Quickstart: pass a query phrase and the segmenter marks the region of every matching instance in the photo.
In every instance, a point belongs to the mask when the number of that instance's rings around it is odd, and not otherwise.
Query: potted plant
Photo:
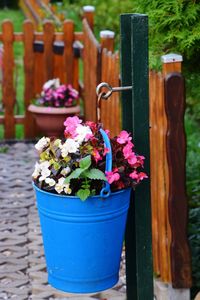
[[[60,84],[59,79],[53,79],[46,82],[43,86],[41,94],[38,98],[34,100],[33,104],[29,105],[28,110],[33,113],[37,125],[40,130],[44,134],[48,136],[61,136],[63,133],[64,127],[63,123],[67,116],[79,115],[80,111],[80,107],[77,102],[79,95],[77,91],[69,84]]]
[[[40,159],[36,164],[33,174],[33,185],[35,190],[43,238],[49,283],[56,288],[69,292],[84,293],[95,292],[109,288],[117,283],[127,214],[130,198],[131,188],[135,186],[147,176],[143,171],[144,157],[135,152],[131,136],[126,131],[122,131],[117,137],[109,139],[109,132],[102,129],[101,124],[90,122],[84,123],[75,115],[66,119],[64,132],[65,138],[61,139],[44,137],[39,140],[35,147],[39,151]]]

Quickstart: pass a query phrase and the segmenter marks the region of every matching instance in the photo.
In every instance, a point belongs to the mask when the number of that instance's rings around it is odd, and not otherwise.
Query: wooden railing
[[[46,14],[48,14],[48,19],[50,16],[52,21],[53,19],[57,24],[61,26],[61,22],[54,12],[52,12],[48,4],[49,4],[49,1],[45,0],[20,0],[19,3],[20,6],[26,18],[32,20],[36,28],[38,27],[38,25],[42,24],[43,20],[46,19]]]

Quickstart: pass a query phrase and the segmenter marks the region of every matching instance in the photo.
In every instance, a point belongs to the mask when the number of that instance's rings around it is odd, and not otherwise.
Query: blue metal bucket
[[[68,196],[49,193],[39,189],[34,184],[42,232],[49,282],[54,287],[67,292],[82,293],[90,293],[108,289],[117,283],[119,275],[119,269],[125,229],[127,213],[129,206],[131,189],[124,189],[114,193],[110,193],[110,184],[106,182],[99,195],[90,197],[83,203],[77,196]],[[106,156],[106,171],[112,171],[112,154],[110,142],[106,133],[101,129],[101,133],[103,137],[106,147],[110,149]]]
[[[36,193],[37,203],[40,219],[46,260],[48,275],[48,281],[53,287],[67,292],[82,293],[90,293],[108,289],[117,283],[119,274],[120,261],[123,243],[125,227],[130,196],[130,188],[111,194],[107,199],[103,199],[99,196],[90,197],[83,203],[78,197],[72,196],[65,196],[49,193],[41,190],[34,186]]]

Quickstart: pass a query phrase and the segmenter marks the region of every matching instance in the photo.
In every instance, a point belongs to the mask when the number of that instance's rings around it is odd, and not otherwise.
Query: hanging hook
[[[101,121],[101,101],[103,97],[105,94],[106,93],[102,92],[98,94],[97,107],[97,120],[99,124]]]
[[[113,87],[107,83],[105,82],[103,82],[99,84],[96,89],[96,93],[99,98],[100,93],[101,94],[101,98],[103,99],[107,99],[111,96],[113,92],[118,92],[126,90],[131,90],[132,88],[132,86],[120,87]],[[108,90],[108,92],[107,93],[103,92],[102,94],[101,89],[103,88],[107,88]]]

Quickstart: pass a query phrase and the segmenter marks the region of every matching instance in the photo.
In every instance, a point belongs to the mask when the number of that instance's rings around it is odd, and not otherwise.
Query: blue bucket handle
[[[105,171],[108,172],[112,171],[112,150],[109,137],[108,136],[106,132],[105,132],[101,127],[100,132],[103,138],[106,148],[110,149],[108,153],[106,153],[106,162]],[[110,184],[107,182],[105,182],[103,187],[100,193],[100,196],[103,198],[107,198],[110,194],[111,193],[110,188]]]

